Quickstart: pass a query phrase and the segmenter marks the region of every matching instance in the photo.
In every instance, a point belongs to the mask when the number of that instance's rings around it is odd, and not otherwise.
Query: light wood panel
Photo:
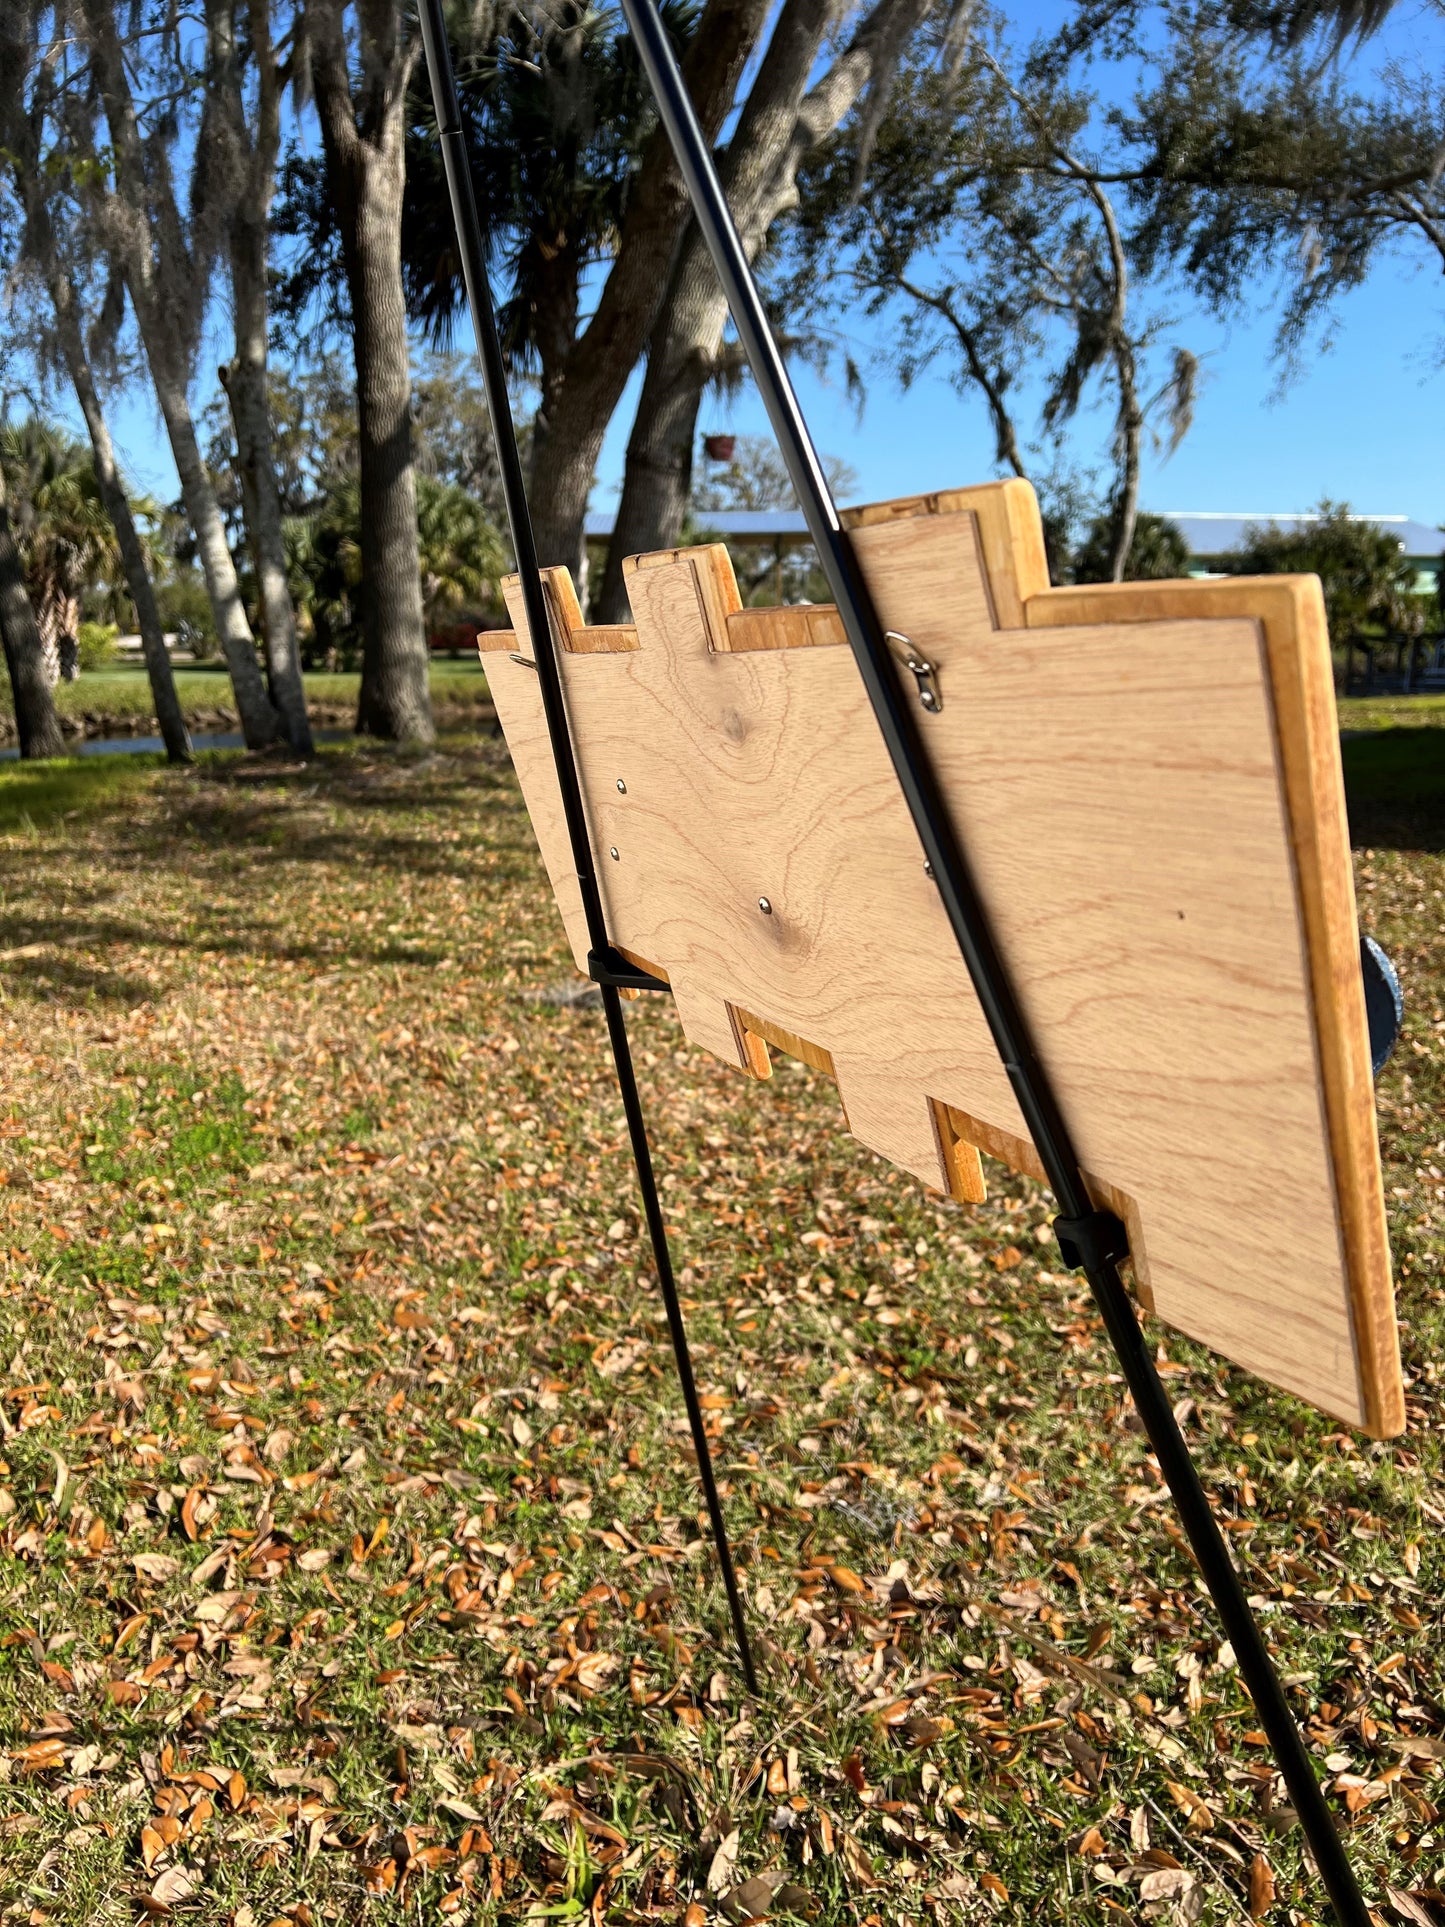
[[[923,734],[1095,1192],[1129,1223],[1138,1285],[1160,1316],[1264,1377],[1380,1434],[1399,1429],[1402,1405],[1332,704],[1318,587],[1309,580],[1048,591],[1033,493],[1012,483],[881,505],[852,517],[854,546],[882,617],[936,664],[942,711],[921,715]],[[564,574],[550,574],[549,598],[610,933],[628,953],[667,974],[687,1036],[755,1074],[766,1074],[768,1041],[832,1069],[851,1131],[881,1155],[960,1197],[979,1194],[977,1147],[1025,1169],[1037,1163],[940,906],[834,611],[742,611],[726,550],[719,546],[634,559],[626,568],[636,631],[586,631]],[[496,644],[487,673],[579,964],[587,950],[535,677]],[[526,624],[514,583],[507,597],[521,636]]]
[[[1317,1054],[1363,1384],[1371,1405],[1370,1428],[1385,1434],[1402,1429],[1404,1418],[1386,1216],[1380,1176],[1373,1078],[1359,957],[1359,925],[1352,870],[1328,629],[1318,578],[1279,576],[1206,581],[1086,585],[1046,591],[1029,599],[1025,617],[1032,628],[1058,627],[1083,622],[1127,622],[1252,616],[1262,632],[1317,1033]]]

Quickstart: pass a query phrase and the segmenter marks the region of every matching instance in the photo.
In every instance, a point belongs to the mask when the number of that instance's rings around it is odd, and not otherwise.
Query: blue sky
[[[1254,515],[1305,509],[1327,495],[1364,512],[1405,514],[1432,526],[1445,520],[1445,282],[1421,250],[1384,260],[1369,284],[1339,304],[1333,345],[1312,347],[1282,395],[1272,351],[1275,305],[1261,288],[1254,312],[1224,325],[1175,290],[1163,299],[1176,323],[1166,336],[1201,357],[1202,381],[1193,427],[1170,461],[1147,452],[1140,499],[1151,509],[1239,511]],[[820,449],[846,459],[858,474],[858,500],[876,499],[983,480],[993,474],[992,441],[982,403],[953,389],[941,374],[927,373],[905,394],[885,372],[872,373],[861,420],[850,398],[804,369],[796,373],[800,395]],[[113,429],[133,483],[169,500],[179,491],[157,412],[141,392],[117,402]],[[1445,20],[1424,0],[1405,0],[1361,63],[1372,70],[1391,55],[1413,54],[1445,70]],[[608,431],[593,506],[615,503],[638,382],[635,377]],[[704,405],[703,429],[766,433],[762,407],[750,388],[731,402],[712,398]],[[1085,413],[1074,427],[1071,455],[1084,469],[1101,460],[1108,431],[1102,415]],[[1021,38],[1059,17],[1060,0],[1026,0],[1013,11]],[[226,353],[224,317],[218,306],[214,340],[203,349],[198,366],[210,370]],[[865,365],[882,323],[861,320],[849,343]]]

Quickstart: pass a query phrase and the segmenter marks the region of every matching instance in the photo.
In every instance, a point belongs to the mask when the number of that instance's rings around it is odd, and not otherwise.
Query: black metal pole
[[[1084,1270],[1206,1584],[1214,1600],[1338,1917],[1348,1927],[1371,1927],[1367,1909],[1270,1655],[1163,1388],[1118,1268],[1128,1246],[1119,1220],[1093,1206],[1069,1133],[992,934],[989,919],[935,779],[918,717],[902,687],[880,622],[830,493],[654,0],[621,1],[754,377],[789,471],[931,872],[1005,1070],[1062,1213],[1055,1226],[1065,1263]]]
[[[609,944],[567,719],[560,671],[537,555],[486,266],[484,235],[461,123],[442,0],[420,0],[420,22],[450,199],[501,473],[503,490],[547,725],[588,932],[592,976],[598,980],[649,1233],[706,1504],[747,1690],[757,1693],[757,1677],[691,1361],[618,986],[663,990],[667,985],[628,965]]]

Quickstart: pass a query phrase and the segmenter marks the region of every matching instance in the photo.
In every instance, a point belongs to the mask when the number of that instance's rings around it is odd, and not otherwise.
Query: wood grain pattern
[[[1336,748],[1308,596],[1298,585],[1138,585],[1159,603],[1044,587],[1042,540],[1030,490],[1008,483],[859,512],[853,542],[881,615],[936,663],[943,710],[924,719],[925,739],[1097,1197],[1127,1218],[1140,1290],[1160,1316],[1268,1379],[1376,1432],[1398,1429],[1401,1400],[1358,967],[1342,967],[1353,921]],[[569,620],[576,600],[560,571],[548,595],[610,931],[627,953],[668,975],[688,1038],[759,1074],[769,1041],[831,1066],[851,1130],[873,1150],[956,1195],[976,1195],[974,1146],[1028,1169],[1033,1152],[935,894],[854,666],[830,611],[742,612],[726,551],[718,546],[634,560],[626,572],[636,628],[614,641]],[[587,950],[533,671],[491,653],[488,676],[575,953]],[[1237,600],[1191,602],[1201,588],[1241,591]],[[513,585],[508,600],[522,636],[526,621]]]

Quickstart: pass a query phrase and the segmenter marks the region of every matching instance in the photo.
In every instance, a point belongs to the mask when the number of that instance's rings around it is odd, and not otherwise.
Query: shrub
[[[1405,559],[1400,539],[1378,525],[1353,517],[1347,505],[1321,500],[1312,520],[1287,530],[1274,525],[1247,527],[1240,545],[1227,560],[1230,574],[1317,573],[1321,580],[1332,642],[1342,644],[1365,625],[1416,635],[1423,625],[1424,609],[1415,591],[1415,571]]]
[[[1125,580],[1158,580],[1177,579],[1188,575],[1191,556],[1188,544],[1178,526],[1165,517],[1145,511],[1138,512],[1124,573]],[[1093,518],[1074,560],[1074,580],[1085,583],[1109,580],[1109,557],[1113,539],[1113,517],[1106,511]]]
[[[119,631],[117,625],[83,620],[79,626],[77,637],[79,656],[79,669],[83,673],[101,669],[114,659]]]

